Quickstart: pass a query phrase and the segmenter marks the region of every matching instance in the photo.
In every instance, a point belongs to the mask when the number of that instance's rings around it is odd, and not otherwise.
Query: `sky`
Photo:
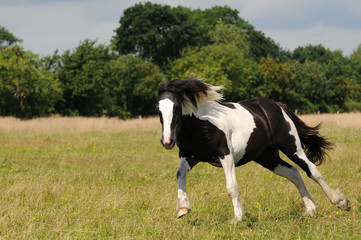
[[[276,41],[281,47],[292,51],[299,46],[314,45],[320,44],[332,50],[341,50],[345,56],[350,55],[361,43],[361,0],[225,0],[221,1],[211,0],[149,0],[150,2],[175,6],[181,5],[185,7],[205,9],[218,5],[222,6],[226,5],[239,11],[239,16]],[[23,40],[22,46],[26,49],[44,56],[53,54],[56,49],[61,53],[68,49],[73,50],[85,39],[97,39],[99,43],[109,44],[114,35],[114,31],[119,25],[119,20],[124,10],[142,1],[136,0],[31,0],[0,0],[0,24],[17,37]]]

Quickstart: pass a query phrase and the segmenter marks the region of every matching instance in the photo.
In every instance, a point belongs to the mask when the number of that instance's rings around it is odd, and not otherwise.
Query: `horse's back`
[[[243,155],[238,155],[242,157],[237,157],[238,154],[235,154],[236,160],[235,158],[236,167],[258,158],[260,154],[272,144],[272,136],[267,114],[264,110],[266,108],[274,108],[278,105],[271,100],[264,98],[252,98],[237,103],[243,108],[247,110],[252,116],[254,123],[255,128],[253,130],[248,139],[246,148]],[[242,122],[242,119],[238,120]],[[238,131],[235,128],[234,131]]]
[[[247,144],[247,148],[244,156],[237,162],[237,166],[241,165],[248,162],[248,161],[255,160],[265,151],[270,148],[277,148],[281,147],[280,142],[284,140],[280,139],[289,132],[290,127],[288,122],[286,122],[280,104],[273,101],[273,100],[266,98],[258,97],[254,98],[245,100],[238,103],[252,114],[256,127],[252,133],[249,139]]]
[[[268,136],[269,142],[268,144],[273,146],[283,151],[291,145],[294,146],[295,139],[299,137],[297,131],[292,134],[290,134],[292,121],[288,116],[288,114],[283,110],[284,106],[282,103],[277,103],[270,99],[264,98],[259,97],[239,102],[245,108],[252,113],[255,118],[256,123],[259,122],[259,125],[267,125],[266,129]]]
[[[239,102],[239,104],[248,110],[254,116],[256,121],[261,121],[263,125],[267,125],[269,132],[269,134],[273,134],[277,132],[283,131],[289,128],[287,122],[285,121],[284,114],[282,108],[282,103],[277,103],[270,99],[261,97],[257,97]]]

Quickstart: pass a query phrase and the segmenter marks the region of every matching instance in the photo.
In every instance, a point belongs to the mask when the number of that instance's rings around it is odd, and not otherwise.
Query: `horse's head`
[[[159,99],[157,107],[158,112],[160,117],[160,121],[162,125],[162,137],[161,142],[164,147],[168,150],[172,149],[176,143],[176,139],[177,133],[181,125],[182,121],[182,103],[181,96],[175,91],[170,91],[166,89],[166,85],[161,85],[159,88]]]
[[[183,119],[182,115],[191,115],[196,112],[198,105],[204,102],[222,99],[222,95],[216,92],[223,87],[215,87],[206,83],[198,79],[193,78],[185,80],[174,80],[166,84],[160,84],[158,91],[159,100],[157,108],[160,118],[163,133],[161,142],[166,149],[172,149],[176,142],[177,134],[182,124]]]

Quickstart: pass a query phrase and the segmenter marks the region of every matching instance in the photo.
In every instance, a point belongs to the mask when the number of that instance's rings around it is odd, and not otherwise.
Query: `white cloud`
[[[206,9],[216,5],[227,5],[240,11],[240,16],[281,44],[281,46],[292,50],[300,45],[310,44],[320,44],[332,49],[342,49],[347,55],[361,43],[361,0],[291,0],[225,0],[221,2],[217,0],[185,0],[180,2],[176,0],[151,0],[152,2],[174,6],[182,5],[186,7]],[[0,1],[0,25],[5,27],[16,36],[22,39],[25,49],[31,50],[42,55],[51,54],[57,49],[61,51],[68,49],[73,49],[85,38],[98,39],[100,43],[109,43],[113,35],[113,31],[118,27],[118,22],[125,9],[141,1],[137,0],[106,0],[100,1],[92,0],[70,1],[50,0],[23,1]]]
[[[270,15],[289,15],[293,14],[292,9],[296,8],[302,3],[309,1],[307,0],[302,1],[298,0],[289,1],[291,0],[272,0],[274,1],[266,0],[245,0],[240,2],[241,6],[240,11],[241,16],[247,19],[262,18],[266,17]]]
[[[30,5],[25,3],[20,5],[7,5],[0,7],[0,23],[17,37],[23,39],[23,45],[25,49],[33,51],[42,55],[51,54],[57,49],[61,51],[75,48],[80,42],[87,38],[93,39],[97,39],[102,43],[109,43],[114,34],[113,31],[118,25],[119,19],[124,9],[132,5],[134,1],[121,1],[110,0],[106,1],[56,2]]]
[[[312,28],[296,30],[289,29],[283,30],[277,30],[268,29],[264,30],[265,34],[273,39],[277,42],[283,47],[288,49],[293,50],[299,46],[304,46],[308,44],[316,45],[321,43],[323,46],[332,50],[343,50],[344,55],[348,55],[352,53],[358,46],[361,42],[361,31],[358,29],[350,29],[330,27],[326,27],[322,24],[316,24]]]

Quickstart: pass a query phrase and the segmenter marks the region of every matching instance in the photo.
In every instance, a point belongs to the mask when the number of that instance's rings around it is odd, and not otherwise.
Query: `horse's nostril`
[[[176,142],[172,139],[171,139],[164,141],[164,138],[163,140],[162,138],[161,143],[163,146],[164,147],[169,150],[170,149],[172,149],[174,147],[175,143]]]

